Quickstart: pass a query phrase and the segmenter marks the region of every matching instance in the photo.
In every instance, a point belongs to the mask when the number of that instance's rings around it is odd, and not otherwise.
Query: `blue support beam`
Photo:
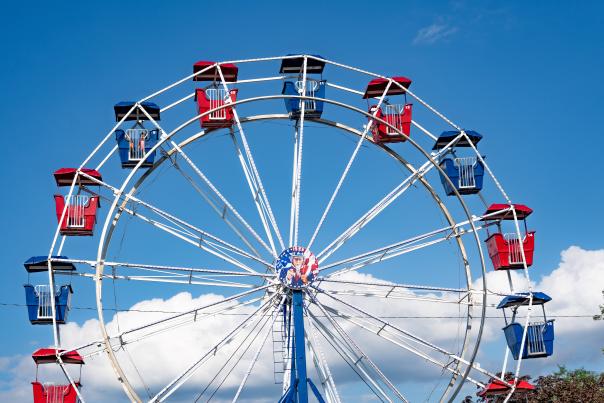
[[[290,308],[288,313],[287,309],[288,303],[284,304],[284,317],[286,324],[287,347],[291,352],[290,386],[279,400],[279,403],[308,403],[308,388],[309,384],[312,391],[319,403],[326,403],[316,386],[307,376],[304,322],[304,305],[303,291],[299,290],[292,290],[292,295]]]
[[[291,363],[295,365],[295,369],[297,377],[297,403],[308,403],[308,388],[306,364],[305,347],[304,317],[303,312],[303,292],[300,290],[293,290],[292,295],[292,304],[294,328],[294,348],[293,350],[295,361]],[[292,374],[294,369],[292,368]]]

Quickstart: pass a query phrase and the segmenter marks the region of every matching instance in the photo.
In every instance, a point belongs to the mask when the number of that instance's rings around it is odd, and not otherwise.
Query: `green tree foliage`
[[[569,372],[564,366],[560,366],[558,371],[551,375],[539,377],[535,384],[536,388],[536,392],[529,397],[528,403],[541,403],[550,402],[554,403],[573,402],[577,403],[598,402],[604,402],[604,373],[599,374],[582,369],[577,369]]]
[[[521,395],[515,393],[509,401],[511,403],[604,403],[604,373],[599,374],[583,369],[578,369],[570,371],[563,366],[559,366],[559,370],[550,375],[545,376],[541,376],[531,383],[535,386],[535,391],[526,394],[522,393]],[[501,396],[488,399],[478,398],[477,403],[502,403],[506,396]],[[471,396],[466,396],[460,403],[473,403],[474,401]],[[513,374],[506,372],[505,380],[513,380]],[[525,376],[520,379],[528,381],[531,377]]]

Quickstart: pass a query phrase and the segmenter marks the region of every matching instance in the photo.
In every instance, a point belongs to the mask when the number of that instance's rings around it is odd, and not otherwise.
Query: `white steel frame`
[[[307,245],[313,245],[363,143],[372,141],[368,134],[374,121],[384,124],[390,132],[406,137],[397,126],[375,116],[390,87],[398,86],[438,118],[461,133],[438,153],[429,154],[411,137],[406,144],[419,152],[427,162],[416,168],[387,146],[380,144],[381,149],[404,166],[412,174],[317,254],[323,270],[344,266],[324,276],[307,295],[307,343],[327,400],[331,402],[341,401],[335,383],[318,341],[317,332],[353,367],[374,393],[389,401],[406,398],[342,328],[340,322],[344,320],[373,333],[451,373],[453,377],[442,393],[441,401],[453,401],[466,380],[482,386],[477,376],[498,377],[475,363],[484,324],[487,301],[486,267],[479,232],[485,225],[478,223],[481,217],[473,215],[459,193],[454,193],[467,219],[458,223],[427,180],[425,175],[432,169],[444,174],[438,163],[438,156],[451,150],[462,136],[466,139],[508,205],[513,215],[518,239],[522,239],[517,217],[512,202],[485,161],[462,129],[410,90],[384,76],[311,55],[289,56],[228,61],[212,64],[197,74],[216,68],[225,99],[206,113],[194,116],[171,130],[164,130],[141,106],[142,102],[156,98],[189,81],[195,74],[190,75],[138,101],[122,119],[114,126],[80,166],[70,188],[67,200],[76,195],[78,177],[84,177],[109,190],[113,195],[101,232],[96,259],[75,259],[70,261],[89,265],[95,272],[58,273],[52,271],[52,255],[61,255],[67,238],[60,235],[58,225],[48,256],[49,290],[54,291],[56,274],[69,274],[92,278],[96,284],[97,310],[101,326],[102,346],[97,341],[77,348],[93,354],[100,350],[106,353],[128,397],[133,401],[142,401],[123,370],[115,354],[115,347],[149,337],[196,320],[203,307],[154,322],[118,335],[108,335],[104,317],[102,280],[106,278],[233,287],[251,286],[224,278],[248,278],[261,280],[262,284],[212,305],[238,301],[236,307],[263,301],[256,311],[217,344],[216,349],[236,336],[250,319],[260,320],[288,292],[275,281],[273,265],[261,255],[267,250],[271,260],[277,257],[277,244],[283,251],[285,245],[243,127],[248,122],[289,118],[284,114],[263,115],[241,118],[237,112],[237,105],[273,99],[295,98],[300,100],[301,112],[295,124],[289,235],[289,245],[298,245],[302,176],[302,157],[305,119],[358,136],[357,144]],[[204,116],[224,116],[227,108],[232,108],[235,126],[230,131],[238,158],[262,223],[266,239],[256,231],[183,150],[185,146],[209,134],[204,130],[177,143],[175,136],[183,129]],[[322,283],[338,283],[338,275],[441,242],[450,240],[456,245],[464,263],[467,287],[455,289],[420,285],[355,283],[349,289],[331,293],[322,288]],[[461,350],[456,354],[384,321],[378,317],[348,304],[336,295],[362,295],[354,286],[364,286],[374,290],[365,294],[382,298],[408,298],[440,303],[457,303],[465,307],[467,325]],[[337,262],[327,263],[329,257],[415,183],[427,190],[448,223],[446,227]],[[180,267],[105,261],[108,248],[117,223],[124,212],[220,258],[227,264],[227,269]],[[135,196],[140,186],[160,165],[169,160],[223,219],[246,245],[248,250],[242,249],[174,215]],[[141,157],[120,186],[114,186],[85,174],[81,169],[95,159],[99,170],[115,153],[118,146],[108,146],[113,133],[137,107],[162,134],[160,141]],[[338,100],[316,98],[306,90],[307,61],[312,59],[322,61],[332,68],[345,69],[367,78],[387,78],[388,83],[373,114]],[[228,85],[284,80],[286,76],[262,77],[226,83],[220,64],[273,62],[296,57],[303,57],[302,86],[299,96],[265,95],[232,101]],[[306,106],[319,101],[355,112],[369,121],[361,131],[341,123],[319,118],[306,119]],[[195,362],[156,395],[151,401],[162,401],[173,393],[209,357],[208,353]],[[479,257],[482,289],[473,289],[469,261],[463,236],[473,238]],[[532,307],[532,288],[521,242],[520,251],[529,298],[521,352],[524,346]],[[428,290],[457,294],[457,298],[424,298],[409,294],[409,290]],[[237,400],[270,332],[270,327],[257,349],[233,400]],[[181,156],[209,191],[201,189],[174,161],[176,155]],[[135,180],[135,176],[148,155],[159,150],[163,152],[154,165]],[[479,307],[479,327],[472,346],[467,334],[474,314],[474,306]],[[62,348],[53,293],[51,304],[55,347]],[[360,90],[329,82],[328,86],[349,94],[363,94]],[[127,276],[114,274],[116,267],[152,274]],[[162,112],[173,109],[194,96],[190,94],[168,105]],[[323,294],[347,308],[348,313],[321,300]],[[439,360],[412,343],[444,355],[448,361]],[[58,352],[57,361],[71,384],[75,385]],[[411,124],[432,139],[437,137],[414,120]],[[127,342],[125,336],[152,328]],[[362,312],[366,319],[357,320],[349,311]],[[131,208],[133,204],[148,211],[149,217]],[[261,248],[255,248],[243,232],[250,234]],[[265,321],[255,337],[261,335],[267,323],[274,323],[276,316],[270,321]],[[254,292],[265,295],[242,302],[241,298],[249,298]],[[505,373],[509,354],[506,346],[503,368]],[[515,379],[518,379],[522,358],[515,367]],[[514,384],[510,384],[506,402],[514,392]],[[252,269],[254,264],[265,268],[265,273]],[[510,278],[510,294],[516,292]],[[67,202],[59,223],[68,211]],[[105,273],[105,268],[112,268],[112,274]],[[386,291],[375,291],[381,287],[388,287]],[[200,316],[219,314],[221,310]],[[228,212],[234,221],[226,218]],[[151,329],[161,324],[161,329]],[[76,387],[79,398],[84,400]]]

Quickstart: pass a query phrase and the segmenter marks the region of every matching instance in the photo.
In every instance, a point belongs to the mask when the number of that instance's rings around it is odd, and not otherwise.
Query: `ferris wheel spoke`
[[[344,265],[348,266],[327,275],[326,278],[331,278],[373,264],[441,243],[457,237],[461,237],[487,228],[496,223],[486,223],[479,225],[468,225],[472,223],[480,222],[493,214],[489,214],[477,217],[475,215],[472,220],[468,220],[434,230],[420,235],[414,236],[392,244],[348,258],[322,266],[322,272],[336,267]]]
[[[450,372],[456,376],[463,376],[463,371],[457,370],[457,360],[452,360],[447,362],[443,362],[416,348],[404,340],[398,340],[391,335],[384,331],[380,331],[382,327],[371,326],[359,320],[354,318],[350,315],[344,314],[335,309],[330,307],[326,307],[334,316],[344,320],[387,341],[409,352],[434,365],[443,370]],[[465,379],[480,387],[484,387],[484,384],[469,376]]]
[[[203,234],[195,234],[185,229],[176,228],[161,222],[148,218],[137,211],[123,207],[119,209],[139,219],[188,243],[231,264],[248,272],[254,274],[260,274],[248,266],[239,261],[223,251],[214,243],[204,238]],[[258,258],[252,256],[244,253],[244,257],[249,257],[254,260],[258,260]],[[260,261],[266,267],[270,267],[268,263]]]
[[[185,273],[189,274],[193,273],[202,274],[239,277],[253,277],[272,278],[275,276],[271,274],[255,273],[251,273],[244,271],[236,271],[219,269],[179,266],[171,266],[155,264],[139,263],[112,261],[105,261],[104,266],[143,270],[147,269],[158,270],[169,272]],[[94,268],[97,264],[97,260],[73,259],[52,259],[56,262],[67,262],[76,264],[87,264]]]
[[[309,318],[308,323],[310,328],[304,332],[306,333],[307,344],[312,356],[313,362],[320,377],[323,388],[328,397],[328,401],[332,403],[340,403],[340,397],[332,374],[324,355],[316,334],[316,330],[313,323]]]
[[[100,278],[105,279],[131,281],[180,284],[188,285],[211,286],[225,287],[242,288],[253,288],[255,285],[218,279],[212,277],[194,276],[174,274],[161,276],[159,275],[128,275],[104,274]],[[92,273],[70,272],[68,273],[60,273],[64,276],[74,276],[87,277],[94,281],[98,279],[97,275]]]
[[[328,343],[349,366],[355,373],[382,402],[392,402],[392,400],[388,395],[369,373],[362,359],[342,341],[340,335],[335,333],[327,326],[323,323],[307,308],[309,321],[315,325],[318,331]]]
[[[298,101],[300,108],[300,115],[296,122],[295,131],[292,183],[290,218],[289,246],[298,245],[299,212],[300,208],[301,190],[302,157],[304,133],[304,123],[306,108],[306,100],[302,98]],[[304,56],[302,70],[302,88],[299,94],[305,97],[307,84],[307,57]]]
[[[343,284],[347,286],[373,287],[378,288],[383,288],[389,291],[394,292],[398,290],[411,290],[434,291],[445,293],[445,292],[452,293],[465,293],[469,290],[463,288],[438,287],[429,285],[409,284],[408,283],[402,284],[387,282],[370,282],[359,280],[348,280],[328,278],[318,277],[315,282],[319,285],[323,283],[332,284]],[[325,291],[331,291],[330,289]]]
[[[359,151],[361,146],[373,124],[374,120],[369,120],[360,136],[360,137],[346,166],[340,177],[338,182],[326,207],[323,212],[319,221],[308,244],[307,249],[310,249],[325,220],[340,189]],[[389,80],[382,94],[379,99],[375,111],[371,114],[375,118],[391,86],[393,81]]]
[[[243,145],[244,153],[242,153],[237,143],[233,129],[231,127],[231,136],[234,142],[239,159],[247,181],[251,191],[253,199],[256,204],[261,220],[265,228],[274,256],[277,256],[271,231],[268,225],[269,222],[280,244],[282,250],[285,249],[284,243],[269,202],[264,186],[257,168],[237,111],[235,107],[232,107],[233,116]],[[220,76],[221,82],[227,96],[226,102],[229,104],[233,103],[228,86],[226,82],[220,65],[217,65],[217,70]]]
[[[250,254],[231,244],[191,224],[184,220],[130,194],[124,194],[118,189],[83,172],[82,175],[100,185],[109,189],[117,196],[122,198],[126,202],[131,202],[139,206],[143,206],[167,221],[182,229],[176,230],[171,228],[165,224],[149,219],[138,212],[124,206],[120,207],[121,210],[133,216],[141,219],[182,239],[185,238],[180,233],[184,232],[190,235],[196,234],[197,242],[200,248],[250,272],[256,272],[251,269],[234,260],[229,258],[223,254],[218,253],[215,248],[209,248],[204,245],[217,245],[239,255],[258,262],[267,267],[273,267],[269,263],[255,256]]]
[[[411,292],[406,293],[386,290],[375,290],[341,289],[343,290],[335,289],[330,289],[329,292],[333,295],[337,295],[361,297],[368,297],[398,300],[408,300],[425,302],[436,303],[460,305],[475,305],[471,302],[465,301],[468,292],[466,292],[462,298],[441,298],[434,296],[425,297],[419,296]]]
[[[268,339],[271,334],[271,330],[273,327],[279,314],[278,312],[273,312],[272,317],[271,323],[266,334],[260,343],[250,362],[246,371],[233,398],[232,403],[236,403],[246,383],[254,368],[265,345]],[[281,297],[281,301],[277,305],[276,310],[278,310],[282,305],[285,299]]]
[[[393,202],[410,188],[417,181],[432,169],[433,165],[428,162],[414,172],[371,208],[341,234],[317,255],[320,264],[335,252],[363,228],[383,211]]]
[[[198,307],[192,310],[181,312],[147,311],[139,311],[137,312],[155,314],[160,313],[165,314],[171,312],[172,316],[152,321],[124,331],[109,337],[110,343],[115,350],[119,349],[121,346],[140,342],[152,336],[171,331],[198,321],[205,318],[210,318],[219,315],[231,314],[240,309],[266,299],[265,295],[257,297],[241,302],[236,302],[237,299],[250,295],[258,291],[266,289],[268,287],[260,287],[262,288],[247,291],[225,299]],[[102,340],[95,340],[93,342],[67,349],[61,354],[65,354],[70,351],[75,350],[79,352],[85,358],[94,356],[105,350],[105,346]],[[205,311],[210,309],[214,310],[207,312]],[[166,325],[160,328],[159,325]]]
[[[413,172],[405,179],[377,203],[372,207],[317,255],[320,264],[342,246],[404,193],[419,180],[423,178],[428,172],[434,168],[433,162],[450,150],[451,147],[462,137],[463,133],[461,133],[452,140],[444,147],[431,155],[432,159],[427,161],[416,170],[410,165],[406,166]]]
[[[260,255],[249,241],[233,223],[225,216],[229,210],[235,217],[252,235],[257,241],[271,253],[272,253],[266,244],[246,221],[241,216],[238,212],[224,196],[219,191],[213,184],[188,156],[176,142],[170,139],[170,143],[176,151],[177,151],[200,178],[220,200],[219,202],[212,201],[209,197],[178,165],[171,155],[167,155],[173,165],[181,175],[187,179],[192,186],[204,199],[238,236],[253,252],[260,259]],[[161,133],[166,133],[163,129],[143,107],[143,112],[152,123],[159,129]],[[223,205],[222,209],[217,205],[221,202]]]
[[[367,322],[371,323],[371,330],[378,335],[383,333],[398,336],[398,338],[406,341],[399,346],[406,348],[402,345],[408,346],[408,342],[412,342],[416,344],[441,354],[446,357],[450,361],[448,365],[455,364],[456,368],[460,364],[470,367],[483,375],[500,379],[496,375],[485,370],[475,363],[472,363],[423,338],[388,322],[354,305],[334,296],[329,292],[319,288],[313,287],[318,292],[345,306],[358,314],[361,314]],[[325,309],[337,313],[339,317],[347,320],[358,325],[361,321],[332,307],[326,307]]]
[[[332,315],[328,312],[320,301],[309,293],[307,294],[311,302],[318,307],[321,312],[323,313],[339,335],[341,336],[343,341],[356,353],[359,361],[365,361],[367,364],[393,393],[400,399],[408,403],[408,401],[370,358],[352,339],[337,322]]]
[[[275,297],[272,297],[267,300],[241,323],[238,325],[216,344],[202,355],[201,357],[188,367],[175,378],[155,396],[149,402],[159,402],[164,401],[184,384],[206,361],[217,353],[219,349],[234,339],[234,337],[250,325],[256,320],[260,320],[261,316],[260,314],[268,310]]]
[[[212,208],[219,216],[232,230],[254,253],[258,257],[260,257],[259,253],[247,238],[232,221],[228,218],[227,214],[234,216],[235,220],[249,232],[252,236],[268,253],[272,255],[273,251],[251,226],[241,215],[229,201],[207,177],[181,148],[174,142],[174,141],[170,141],[172,145],[210,190],[219,200],[213,200],[188,174],[184,172],[175,159],[170,158],[174,166],[181,174]]]
[[[268,238],[273,255],[277,253],[275,247],[270,225],[272,225],[272,222],[268,216],[268,212],[265,201],[260,193],[257,182],[254,178],[249,165],[242,153],[234,132],[232,129],[230,134],[234,145],[236,153],[249,188],[253,200],[255,205],[264,230]]]
[[[224,383],[241,362],[248,351],[256,340],[264,330],[277,308],[274,308],[272,313],[269,315],[265,313],[263,314],[263,318],[257,321],[247,333],[241,337],[242,340],[233,351],[231,351],[225,361],[205,387],[195,398],[193,402],[198,402],[206,392],[213,390],[211,394],[206,399],[206,401],[210,401],[220,389]],[[212,384],[220,378],[222,378],[215,387]],[[221,376],[223,371],[226,371],[225,375]]]

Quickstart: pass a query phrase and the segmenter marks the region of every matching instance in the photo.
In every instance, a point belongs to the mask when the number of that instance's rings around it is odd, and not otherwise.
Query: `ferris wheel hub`
[[[317,278],[319,270],[318,266],[318,262],[314,254],[309,250],[304,247],[298,246],[293,246],[284,250],[277,259],[275,266],[280,281],[286,287],[294,289],[300,289],[305,288],[313,282]]]

